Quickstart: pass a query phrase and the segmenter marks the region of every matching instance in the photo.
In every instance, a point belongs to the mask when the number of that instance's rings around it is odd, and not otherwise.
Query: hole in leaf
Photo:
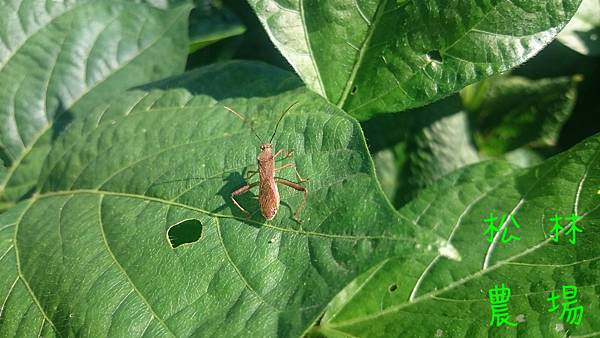
[[[350,94],[353,95],[355,94],[357,90],[357,86],[353,86],[351,90]]]
[[[443,59],[441,53],[437,50],[433,50],[426,53],[428,59],[432,61],[441,62],[439,63],[443,62]]]
[[[189,220],[184,220],[169,227],[167,231],[167,236],[169,241],[172,248],[176,248],[181,245],[193,243],[197,241],[201,238],[202,230],[202,224],[198,220],[194,219],[187,219]]]
[[[398,287],[397,286],[396,284],[393,284],[389,286],[389,291],[392,292],[396,291]]]

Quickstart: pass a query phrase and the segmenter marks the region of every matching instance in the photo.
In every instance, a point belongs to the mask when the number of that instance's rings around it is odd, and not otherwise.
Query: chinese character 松
[[[508,232],[507,215],[504,213],[499,223],[499,227],[495,227],[495,221],[499,218],[490,213],[490,217],[484,220],[485,223],[488,223],[488,227],[484,233],[488,235],[487,240],[491,244],[495,238],[495,234],[503,228],[501,240],[502,243],[507,243],[513,240],[520,241],[520,237],[513,235],[508,235],[507,237]],[[509,217],[513,225],[519,230],[520,226],[512,214]]]

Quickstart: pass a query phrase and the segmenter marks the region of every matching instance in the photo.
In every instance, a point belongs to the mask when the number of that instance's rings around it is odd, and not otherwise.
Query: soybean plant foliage
[[[588,118],[579,112],[586,102],[577,85],[589,83],[585,75],[571,73],[528,79],[525,73],[508,74],[551,44],[589,62],[598,48],[596,38],[577,38],[577,34],[596,34],[598,18],[593,17],[587,27],[571,25],[558,42],[552,42],[579,9],[580,0],[463,1],[302,1],[250,0],[248,5],[232,1],[87,1],[5,0],[0,8],[0,337],[490,337],[584,337],[600,335],[600,134],[582,135],[573,147],[562,140],[571,120]],[[248,175],[255,167],[260,138],[268,141],[282,112],[295,103],[273,137],[275,149],[294,150],[294,155],[275,164],[293,163],[310,194],[299,224],[291,217],[303,194],[281,185],[281,206],[275,219],[267,222],[258,211],[257,191],[239,196],[240,203],[252,213],[247,216],[230,201],[231,192],[259,177]],[[548,296],[565,285],[577,285],[577,303],[585,307],[580,324],[549,311]],[[502,283],[511,289],[508,319],[516,325],[494,325],[488,290]],[[492,213],[515,216],[521,228],[498,224],[497,235],[487,242],[484,220]],[[551,236],[550,216],[578,214],[578,222],[563,222],[559,238]],[[281,178],[297,181],[293,168],[276,172]],[[567,234],[575,225],[582,228],[574,245]],[[504,241],[501,233],[508,230],[520,240]],[[244,121],[226,109],[225,105],[242,114]],[[577,12],[576,20],[590,17]]]

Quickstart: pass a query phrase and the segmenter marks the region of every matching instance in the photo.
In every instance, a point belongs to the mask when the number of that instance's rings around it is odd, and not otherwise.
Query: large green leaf
[[[298,78],[277,68],[255,63],[229,63],[205,68],[122,96],[71,125],[55,143],[43,168],[38,191],[24,208],[11,209],[3,221],[1,279],[6,284],[0,289],[6,300],[0,320],[0,337],[29,336],[41,329],[46,335],[79,336],[298,336],[312,325],[332,297],[359,274],[386,257],[433,259],[439,244],[450,257],[454,249],[399,215],[386,200],[376,179],[359,123],[302,86]],[[286,187],[280,187],[283,204],[275,220],[266,223],[259,213],[248,219],[230,202],[230,192],[244,184],[242,173],[255,167],[258,144],[247,124],[251,123],[262,138],[270,135],[281,112],[295,102],[299,102],[282,121],[274,142],[276,149],[295,149],[292,161],[302,176],[307,177],[308,201],[301,225],[293,221],[288,205],[295,209],[303,195]],[[167,237],[176,237],[179,245],[185,224],[201,231],[199,241],[173,248]],[[230,106],[253,121],[245,124],[222,106]],[[248,195],[240,201],[251,211],[258,210],[257,202]],[[292,170],[279,172],[285,178],[296,180]],[[176,225],[177,235],[169,230]]]
[[[576,101],[577,83],[581,81],[581,76],[551,78],[536,80],[531,80],[516,76],[505,76],[486,80],[464,91],[465,105],[470,109],[476,132],[476,141],[482,152],[491,155],[499,155],[523,146],[552,146],[556,144],[560,132],[564,124],[570,116]]]
[[[0,112],[0,151],[3,155],[7,171],[0,183],[0,201],[14,201],[22,197],[34,187],[42,164],[52,141],[68,121],[127,88],[180,72],[184,68],[187,45],[187,16],[190,5],[180,5],[167,10],[158,9],[143,3],[128,1],[55,1],[35,0],[0,3]]]
[[[584,141],[572,149],[530,169],[513,169],[504,162],[485,162],[472,166],[446,177],[424,191],[412,202],[400,210],[401,214],[422,226],[433,229],[451,242],[463,258],[459,263],[439,256],[430,261],[417,258],[409,263],[391,259],[379,265],[353,282],[332,302],[316,330],[329,336],[484,337],[561,337],[565,336],[590,337],[600,334],[600,257],[598,253],[600,238],[600,134]],[[549,313],[550,303],[546,301],[551,291],[560,290],[563,285],[575,285],[578,289],[578,303],[584,307],[583,320],[580,326],[563,323],[559,318],[560,313]],[[508,305],[512,322],[519,322],[517,327],[490,327],[491,311],[487,290],[503,283],[512,290]],[[496,214],[513,214],[521,229],[510,226],[508,234],[519,236],[520,240],[502,244],[498,234],[490,245],[486,239],[484,219],[492,212]],[[549,236],[552,224],[549,219],[556,213],[565,217],[575,213],[583,218],[577,223],[584,231],[578,234],[576,245],[571,244],[563,231],[556,243]],[[562,221],[566,231],[573,223]]]
[[[596,56],[600,54],[600,0],[583,0],[581,5],[574,17],[557,37],[560,42],[572,49],[582,54]]]
[[[398,111],[432,102],[492,74],[502,72],[524,62],[551,41],[577,10],[580,0],[458,1],[358,0],[354,1],[250,0],[272,40],[309,87],[356,117],[365,119],[377,113]]]

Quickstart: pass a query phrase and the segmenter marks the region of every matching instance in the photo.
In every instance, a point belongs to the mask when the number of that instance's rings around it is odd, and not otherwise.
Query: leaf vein
[[[216,228],[220,243],[222,247],[227,260],[232,267],[240,278],[246,287],[251,293],[255,295],[259,301],[270,307],[280,313],[282,310],[271,304],[265,300],[263,296],[256,291],[250,284],[248,280],[242,273],[238,267],[232,259],[225,244],[222,236],[220,223],[218,218],[215,217]]]
[[[103,242],[106,248],[107,252],[128,281],[132,288],[138,295],[150,311],[152,317],[157,319],[161,324],[172,336],[176,336],[169,326],[160,318],[154,309],[148,301],[133,282],[129,275],[116,258],[109,245],[107,239],[102,218],[102,207],[104,195],[100,195],[98,202],[98,220]]]
[[[22,271],[21,266],[17,242],[17,238],[19,225],[22,221],[24,216],[28,211],[34,203],[35,199],[31,199],[27,206],[20,215],[16,223],[13,240],[14,245],[16,262],[18,277],[22,281],[33,301],[36,305],[43,316],[60,338],[61,334],[57,329],[54,324],[49,318],[30,286]]]

